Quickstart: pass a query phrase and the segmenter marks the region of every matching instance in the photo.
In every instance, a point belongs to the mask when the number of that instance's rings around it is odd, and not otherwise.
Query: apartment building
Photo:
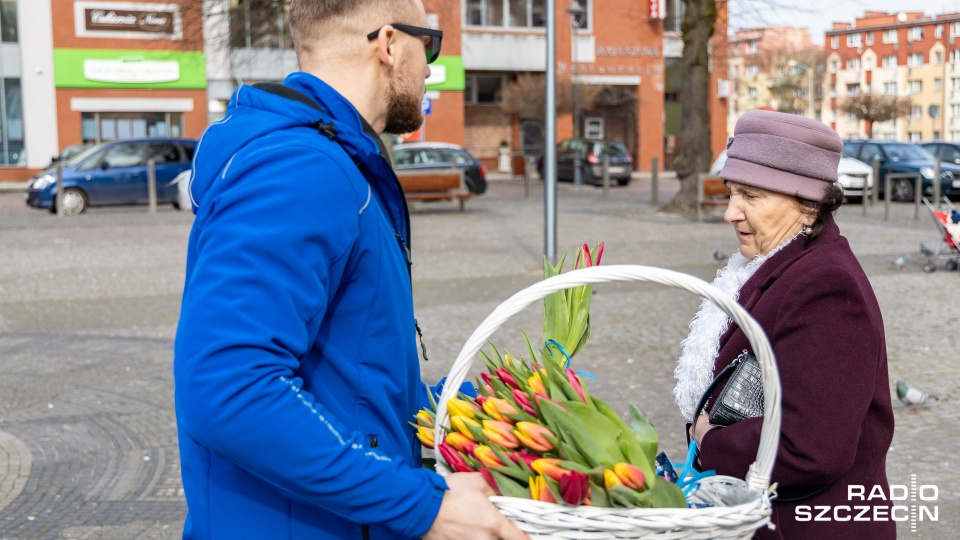
[[[824,47],[827,76],[825,82],[824,122],[834,127],[843,138],[868,136],[868,122],[841,111],[840,106],[845,98],[862,93],[909,98],[911,105],[907,116],[872,125],[872,136],[876,138],[917,141],[935,139],[960,140],[960,13],[928,15],[918,11],[892,13],[869,11],[852,23],[834,23],[832,30],[827,32]]]
[[[780,26],[739,30],[730,37],[728,44],[730,93],[727,123],[728,134],[732,135],[736,122],[742,114],[750,110],[764,108],[797,114],[803,114],[819,120],[820,112],[822,69],[822,48],[813,45],[809,29]],[[813,96],[809,95],[812,88]]]

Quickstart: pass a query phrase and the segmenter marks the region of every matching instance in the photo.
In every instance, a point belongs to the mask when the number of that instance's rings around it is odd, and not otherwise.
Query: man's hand
[[[466,538],[481,540],[529,540],[528,536],[520,530],[498,511],[487,497],[496,494],[487,484],[480,473],[455,473],[445,477],[449,489],[444,495],[439,513],[429,531],[423,536],[423,540],[462,540]]]

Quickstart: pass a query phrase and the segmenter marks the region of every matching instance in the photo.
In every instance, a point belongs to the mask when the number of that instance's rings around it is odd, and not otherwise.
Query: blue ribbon
[[[697,471],[693,464],[697,454],[698,449],[695,441],[691,440],[688,448],[688,452],[684,463],[675,463],[674,466],[679,472],[679,478],[675,484],[681,488],[685,496],[691,495],[699,486],[700,481],[705,478],[716,475],[715,470],[702,471],[704,472]]]
[[[544,342],[545,348],[550,355],[553,356],[553,354],[548,346],[552,345],[566,357],[565,371],[571,368],[571,356],[566,349],[555,340],[553,339],[549,339]],[[575,374],[585,376],[596,382],[597,378],[589,372],[581,371],[575,371]]]

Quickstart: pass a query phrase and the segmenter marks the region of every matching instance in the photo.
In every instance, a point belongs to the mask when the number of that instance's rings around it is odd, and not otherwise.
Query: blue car
[[[148,138],[144,139],[132,139],[103,143],[89,148],[63,163],[63,210],[65,215],[75,215],[84,212],[88,206],[139,204],[148,202],[148,161],[155,161],[157,204],[168,203],[178,207],[178,190],[173,181],[181,172],[190,168],[197,141],[192,139],[172,138]],[[30,180],[26,194],[26,205],[56,212],[56,168],[49,168]]]

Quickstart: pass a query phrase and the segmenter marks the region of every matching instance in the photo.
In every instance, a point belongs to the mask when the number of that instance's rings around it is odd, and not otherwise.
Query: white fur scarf
[[[674,390],[674,399],[687,422],[692,422],[696,407],[701,397],[713,380],[713,368],[719,349],[720,338],[727,329],[731,321],[723,311],[711,301],[704,298],[697,313],[690,324],[690,334],[681,343],[681,353],[675,372],[677,383]],[[711,282],[713,286],[737,299],[742,286],[766,260],[790,242],[792,238],[769,253],[749,260],[738,251],[730,257],[726,266],[717,272],[717,277]]]

